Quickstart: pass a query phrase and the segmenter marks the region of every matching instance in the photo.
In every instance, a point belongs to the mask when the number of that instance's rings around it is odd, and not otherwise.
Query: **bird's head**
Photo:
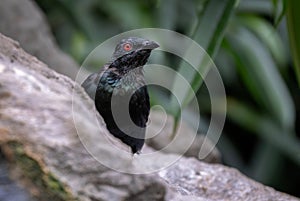
[[[113,54],[112,60],[115,60],[129,54],[129,55],[132,54],[140,52],[148,52],[150,53],[151,51],[159,46],[156,42],[149,40],[141,38],[135,37],[128,37],[130,38],[123,39],[118,43]]]
[[[141,67],[145,65],[151,53],[151,51],[159,46],[156,42],[145,39],[134,37],[130,37],[120,41],[120,42],[116,47],[111,60],[110,68],[112,68],[116,69],[121,72],[125,73],[132,69],[134,69],[138,67]]]

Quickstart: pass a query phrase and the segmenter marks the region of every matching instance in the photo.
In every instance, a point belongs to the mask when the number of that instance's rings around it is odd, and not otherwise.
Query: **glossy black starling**
[[[146,123],[147,123],[150,109],[149,98],[148,92],[146,87],[142,68],[146,63],[151,53],[151,51],[159,46],[158,44],[152,41],[135,37],[130,37],[121,41],[116,47],[111,60],[103,67],[99,73],[93,73],[84,81],[82,85],[91,98],[95,100],[96,108],[103,118],[110,133],[129,146],[130,146],[133,154],[139,153],[144,143]]]

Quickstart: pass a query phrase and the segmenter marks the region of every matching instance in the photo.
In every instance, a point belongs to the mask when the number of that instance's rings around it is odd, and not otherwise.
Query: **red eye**
[[[126,51],[130,51],[132,49],[132,45],[130,43],[126,43],[125,45],[124,43],[123,49]]]

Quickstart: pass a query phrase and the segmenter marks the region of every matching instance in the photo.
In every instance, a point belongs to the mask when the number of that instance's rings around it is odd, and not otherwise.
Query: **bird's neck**
[[[121,76],[119,80],[120,84],[124,86],[130,86],[134,88],[139,88],[140,85],[144,85],[145,84],[145,80],[144,75],[143,66],[132,69],[126,70],[126,71],[121,73]]]
[[[142,67],[138,67],[140,68],[135,68],[127,71],[126,73],[118,71],[118,69],[114,68],[110,68],[105,71],[103,75],[103,79],[100,81],[104,87],[108,90],[114,90],[129,91],[136,90],[145,85],[145,81],[143,69]]]
[[[100,82],[101,85],[110,90],[118,88],[128,90],[135,90],[145,85],[144,73],[143,72],[143,67],[146,63],[150,55],[151,50],[142,50],[140,51],[132,52],[132,53],[124,55],[115,60],[108,65],[103,74],[103,78]]]

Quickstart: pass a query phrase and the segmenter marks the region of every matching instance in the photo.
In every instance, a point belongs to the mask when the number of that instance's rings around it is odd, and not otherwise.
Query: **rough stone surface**
[[[49,69],[41,62],[24,52],[17,43],[0,34],[0,145],[6,157],[10,162],[13,174],[40,200],[81,200],[85,201],[108,200],[197,200],[201,201],[226,200],[262,201],[277,200],[289,201],[298,199],[275,190],[258,183],[244,176],[236,170],[222,165],[207,164],[192,158],[181,157],[177,162],[165,169],[149,174],[128,174],[115,171],[101,164],[90,155],[79,140],[77,132],[99,135],[108,133],[100,118],[99,128],[92,124],[92,119],[96,117],[89,112],[94,109],[93,103],[79,86],[68,78]],[[110,145],[104,140],[94,142],[102,153],[112,165],[121,164],[127,170],[139,170],[130,159],[134,160],[139,158],[126,157],[109,149]],[[169,158],[177,156],[173,154],[158,153],[155,159],[147,161],[147,167],[155,167]],[[73,118],[80,124],[75,129]],[[72,117],[72,107],[77,109]]]

